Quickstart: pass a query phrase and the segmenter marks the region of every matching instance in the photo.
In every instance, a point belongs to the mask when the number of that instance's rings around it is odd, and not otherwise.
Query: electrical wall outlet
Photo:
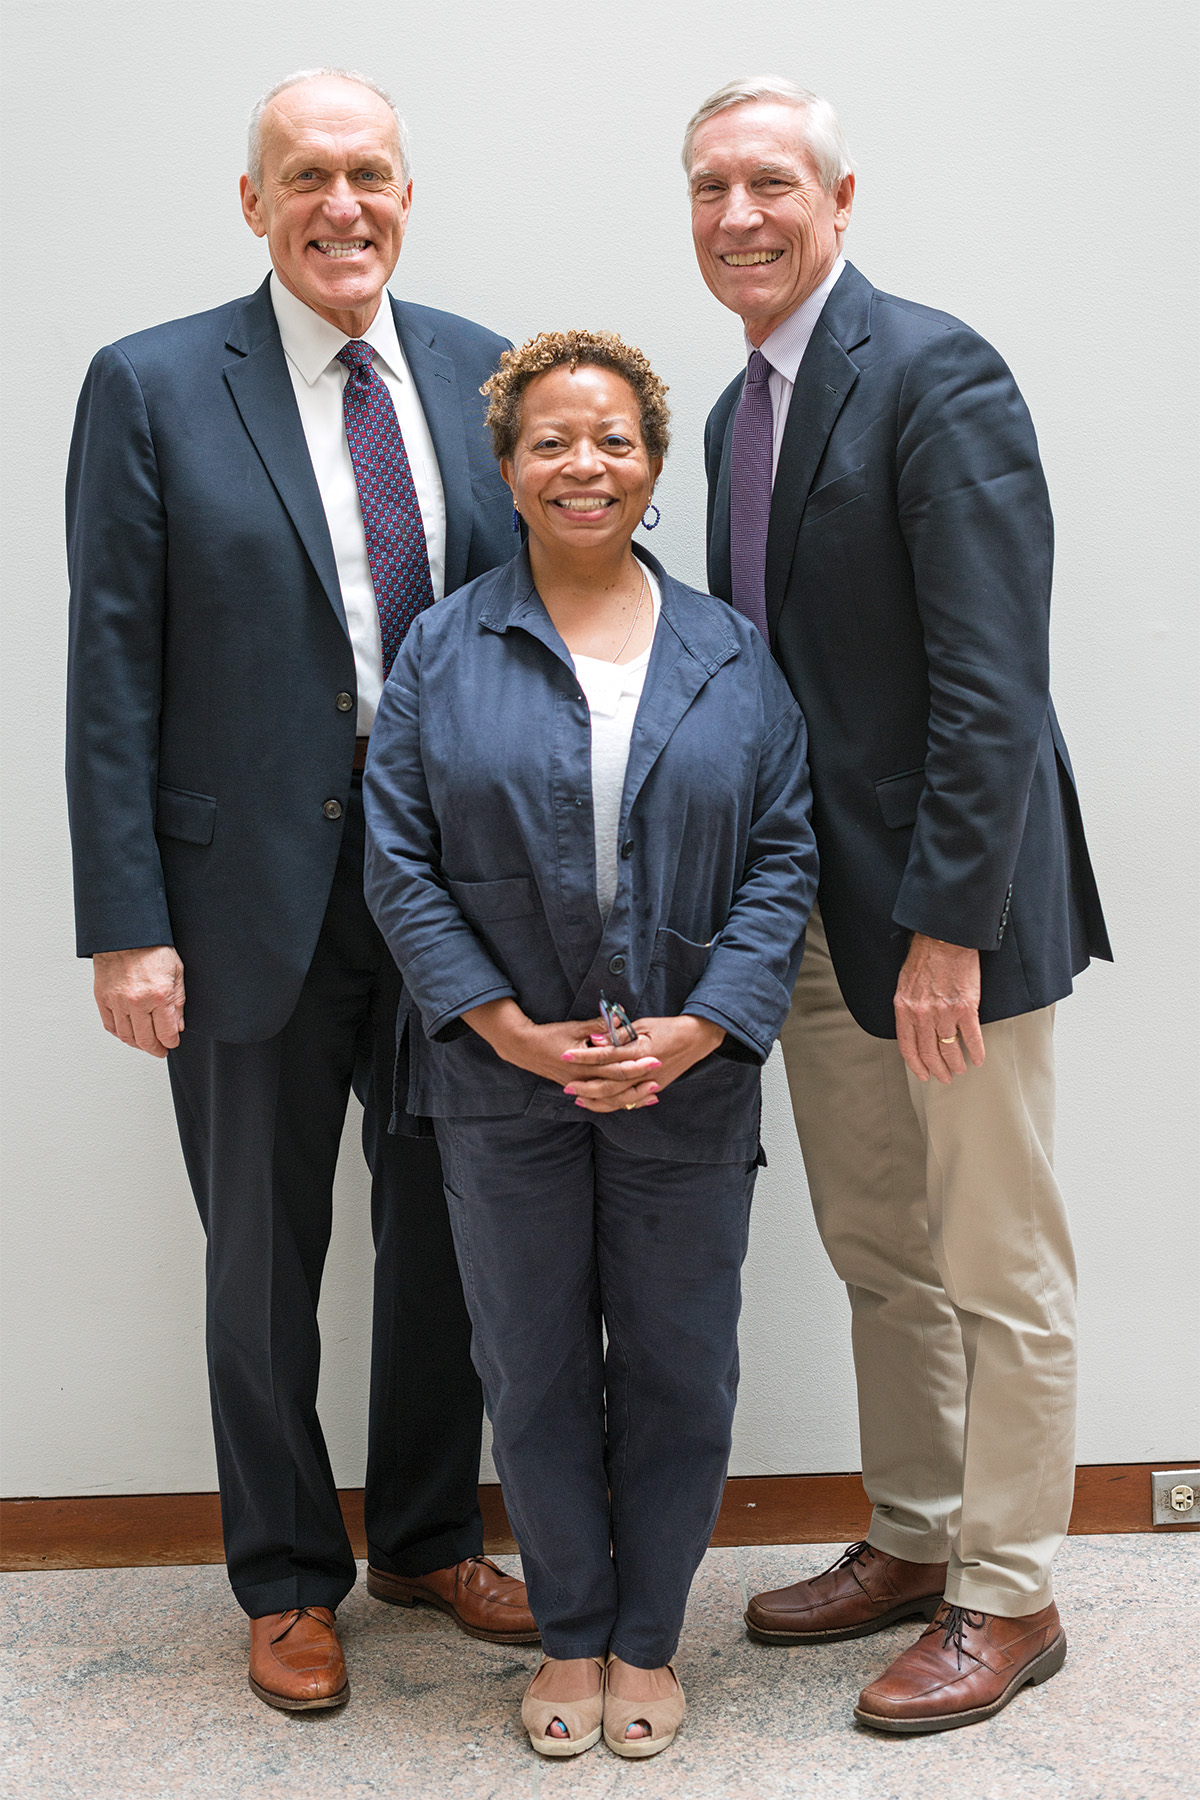
[[[1158,1525],[1200,1525],[1200,1468],[1152,1472],[1153,1524]]]

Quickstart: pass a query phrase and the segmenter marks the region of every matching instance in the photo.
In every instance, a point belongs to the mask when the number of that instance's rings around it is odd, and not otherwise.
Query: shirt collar
[[[839,255],[823,282],[757,347],[768,363],[790,383],[794,384],[802,360],[819,317],[830,294],[846,265],[844,257]],[[747,353],[755,348],[747,338]]]
[[[309,386],[313,386],[349,340],[346,334],[323,319],[282,284],[273,270],[270,279],[270,295],[285,353]],[[394,377],[403,380],[407,372],[399,342],[389,295],[385,289],[375,317],[361,339],[369,343]]]

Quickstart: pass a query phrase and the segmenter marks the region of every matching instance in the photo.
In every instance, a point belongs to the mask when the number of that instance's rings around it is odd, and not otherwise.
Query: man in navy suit
[[[273,272],[253,296],[128,337],[96,355],[82,393],[69,466],[68,537],[72,594],[68,766],[80,954],[93,957],[97,1006],[110,1033],[167,1062],[183,1150],[208,1242],[208,1360],[230,1583],[251,1624],[251,1687],[266,1703],[291,1710],[341,1705],[350,1692],[333,1614],[357,1575],[317,1414],[319,1287],[330,1234],[332,1181],[349,1091],[362,1098],[376,1256],[366,1514],[370,1591],[383,1600],[437,1604],[473,1635],[507,1643],[535,1641],[523,1587],[484,1559],[477,1490],[481,1405],[434,1142],[401,1116],[390,1136],[399,976],[363,901],[361,770],[383,678],[415,613],[512,556],[511,504],[483,431],[480,389],[506,343],[465,319],[392,299],[385,291],[403,242],[412,197],[405,133],[391,100],[365,77],[320,69],[281,82],[253,112],[242,211],[270,251]]]
[[[1052,1170],[1054,1007],[1092,956],[1110,956],[1071,772],[1047,687],[1052,521],[1032,423],[1011,374],[993,348],[955,318],[878,292],[840,253],[855,188],[844,137],[829,103],[776,77],[730,83],[699,108],[684,140],[696,252],[705,283],[744,323],[748,362],[707,420],[710,586],[763,630],[806,715],[822,879],[782,1047],[819,1229],[850,1294],[865,1486],[874,1506],[870,1533],[825,1574],[751,1600],[746,1623],[763,1642],[814,1644],[863,1635],[910,1616],[933,1623],[858,1700],[860,1721],[894,1733],[931,1732],[991,1717],[1024,1685],[1056,1673],[1067,1647],[1051,1589],[1050,1561],[1067,1527],[1073,1494],[1074,1264],[1065,1210]]]

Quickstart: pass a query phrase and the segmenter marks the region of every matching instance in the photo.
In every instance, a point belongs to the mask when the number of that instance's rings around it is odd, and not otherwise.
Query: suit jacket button
[[[349,712],[354,708],[355,704],[354,698],[349,692],[341,692],[336,696],[335,703],[338,710],[342,712]]]
[[[610,960],[608,964],[608,970],[611,974],[619,976],[624,973],[627,965],[625,956],[615,955]]]
[[[632,838],[625,841],[621,849],[621,857],[627,859],[632,856],[634,848],[634,841]]]
[[[331,820],[336,820],[341,818],[343,811],[341,803],[335,799],[329,799],[324,804],[322,809],[325,817]]]

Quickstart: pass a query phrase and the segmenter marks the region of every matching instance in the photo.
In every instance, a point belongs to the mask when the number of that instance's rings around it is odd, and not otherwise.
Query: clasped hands
[[[501,999],[470,1009],[462,1017],[503,1060],[555,1082],[583,1110],[605,1113],[657,1105],[660,1092],[721,1044],[725,1030],[705,1019],[692,1015],[638,1019],[633,1022],[638,1037],[628,1045],[612,1046],[601,1019],[537,1025],[527,1018],[514,999]]]

